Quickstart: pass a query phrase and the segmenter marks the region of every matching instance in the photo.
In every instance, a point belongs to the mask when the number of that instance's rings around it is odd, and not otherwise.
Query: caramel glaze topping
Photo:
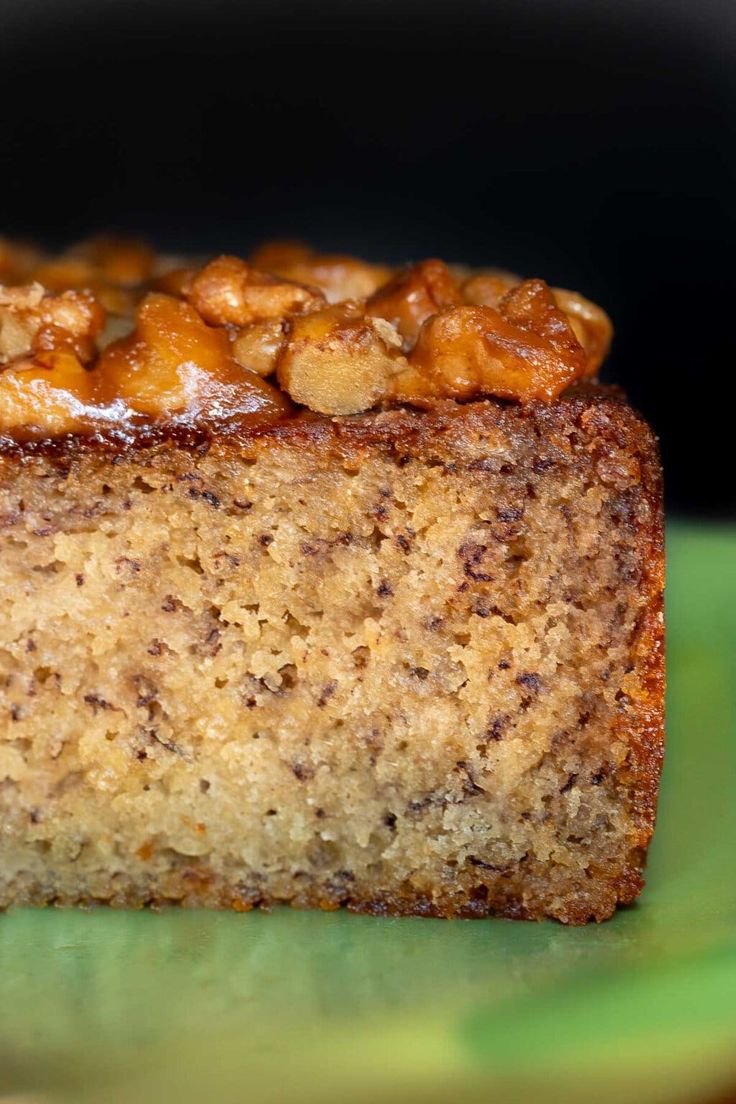
[[[0,435],[18,440],[43,440],[67,434],[127,433],[148,425],[172,424],[212,429],[274,422],[309,410],[324,415],[346,415],[398,404],[429,405],[439,400],[492,396],[516,402],[553,401],[574,381],[595,375],[610,344],[611,324],[603,311],[579,295],[500,272],[467,272],[430,259],[396,272],[347,257],[318,255],[303,246],[286,243],[262,247],[251,262],[224,255],[199,268],[156,257],[146,246],[109,239],[96,239],[55,259],[0,241]]]

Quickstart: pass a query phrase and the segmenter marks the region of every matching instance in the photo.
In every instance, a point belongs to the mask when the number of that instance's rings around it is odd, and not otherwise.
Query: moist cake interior
[[[661,749],[644,722],[659,690],[655,645],[660,630],[657,468],[648,431],[621,401],[594,391],[544,408],[481,403],[429,415],[396,412],[178,447],[170,441],[113,452],[99,446],[25,454],[22,465],[0,461],[0,646],[4,721],[2,746],[0,902],[101,900],[124,905],[170,901],[244,908],[271,903],[429,914],[553,916],[570,923],[605,917],[641,888],[640,866],[652,824]]]

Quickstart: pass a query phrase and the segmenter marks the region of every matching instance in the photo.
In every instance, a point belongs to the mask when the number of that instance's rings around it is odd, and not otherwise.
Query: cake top
[[[611,324],[605,312],[578,294],[497,270],[473,270],[429,259],[397,270],[344,256],[319,254],[297,243],[263,245],[249,260],[224,255],[202,265],[157,255],[144,244],[97,237],[55,257],[0,238],[0,436],[29,440],[172,423],[213,428],[275,421],[309,414],[346,415],[403,404],[425,406],[447,399],[460,401],[489,396],[520,403],[554,401],[574,381],[595,376],[610,344]]]

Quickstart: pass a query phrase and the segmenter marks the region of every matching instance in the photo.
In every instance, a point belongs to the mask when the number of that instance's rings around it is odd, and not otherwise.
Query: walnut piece
[[[150,279],[155,269],[157,261],[155,252],[147,243],[120,237],[115,235],[99,235],[88,239],[69,250],[67,257],[87,262],[100,281],[124,287],[133,287],[143,284]]]
[[[0,372],[0,426],[7,430],[38,429],[40,435],[45,437],[78,431],[89,427],[93,417],[92,405],[96,400],[97,374],[85,369],[71,350],[46,352],[35,358],[16,361]]]
[[[86,291],[67,291],[59,295],[46,295],[40,283],[27,286],[10,288],[0,287],[0,364],[35,353],[69,349],[84,363],[91,361],[96,353],[95,340],[105,325],[105,313],[93,295]]]
[[[30,353],[41,322],[38,307],[43,297],[44,290],[39,283],[24,287],[8,287],[0,286],[0,365]]]
[[[524,281],[505,295],[498,307],[466,305],[449,309],[431,317],[425,323],[409,360],[409,369],[394,380],[392,397],[404,401],[440,397],[466,399],[480,393],[526,402],[535,399],[550,401],[585,371],[585,355],[565,314],[557,307],[551,292],[543,280]]]
[[[586,354],[585,377],[595,377],[609,350],[613,334],[613,327],[610,319],[604,310],[578,293],[554,287],[553,296],[558,306],[565,312],[576,335]]]
[[[90,291],[66,291],[59,295],[44,297],[39,304],[41,323],[34,344],[34,351],[59,349],[63,347],[70,347],[83,363],[91,362],[96,354],[95,340],[104,328],[106,319],[104,310]]]
[[[431,259],[404,269],[385,285],[378,290],[366,301],[367,313],[387,319],[402,335],[405,352],[413,348],[422,325],[429,317],[448,307],[458,305],[462,302],[460,291],[447,266],[442,261]]]
[[[571,327],[586,354],[585,377],[595,376],[609,350],[613,332],[611,321],[605,311],[578,293],[559,288],[552,288],[552,294],[556,304],[567,315]],[[474,305],[498,307],[504,296],[513,288],[522,283],[521,278],[503,270],[486,270],[474,274],[462,284],[463,301]]]
[[[191,284],[199,269],[186,266],[182,266],[162,272],[156,276],[152,282],[152,290],[182,298],[187,298],[191,290]]]
[[[277,417],[287,412],[290,406],[284,396],[254,373],[242,367],[232,358],[229,339],[225,330],[209,327],[192,306],[178,299],[159,293],[149,293],[139,306],[133,333],[105,349],[98,361],[103,397],[109,402],[120,399],[137,412],[157,417],[185,413],[193,417],[206,414],[219,418],[236,414]]]
[[[463,282],[462,291],[464,301],[472,305],[498,307],[503,297],[514,287],[521,283],[521,278],[503,270],[486,270],[475,274]]]
[[[34,328],[27,326],[11,311],[0,305],[0,365],[4,364],[28,354],[31,350],[35,333]]]
[[[365,262],[350,256],[335,254],[320,254],[302,243],[285,241],[268,243],[260,247],[251,258],[253,264],[259,268],[286,278],[320,289],[330,304],[347,299],[364,299],[371,295],[391,278],[392,270],[387,266]]]
[[[51,291],[58,292],[71,289],[92,291],[105,309],[116,314],[131,315],[148,282],[156,271],[156,257],[154,251],[145,244],[118,238],[101,236],[87,240],[56,256],[41,258],[33,271],[33,277]]]
[[[288,324],[287,342],[277,362],[277,377],[281,386],[296,401],[317,412],[334,415],[354,414],[369,409],[389,393],[391,380],[406,362],[399,352],[400,338],[387,322],[366,317],[360,304],[349,301],[300,317],[293,318]]]
[[[262,377],[267,377],[275,370],[278,356],[283,346],[285,340],[284,325],[280,319],[257,323],[243,328],[235,338],[232,345],[232,355],[239,364],[255,372]]]
[[[262,272],[236,257],[221,256],[209,264],[195,275],[185,293],[188,300],[204,319],[211,324],[221,326],[227,325],[244,326],[283,317],[288,314],[318,308],[324,304],[324,297],[320,292],[297,283]]]
[[[517,402],[554,401],[571,382],[596,373],[611,343],[611,322],[601,309],[575,293],[498,270],[475,270],[430,259],[397,271],[338,255],[321,256],[303,245],[284,243],[262,247],[252,263],[224,255],[199,268],[183,258],[158,258],[147,246],[98,237],[53,258],[0,240],[0,268],[11,286],[0,288],[0,427],[37,436],[90,430],[120,418],[128,425],[150,419],[213,425],[237,420],[270,421],[294,412],[289,399],[325,415],[349,415],[394,402],[425,404],[442,399],[464,400],[489,395]]]
[[[46,294],[40,284],[10,288],[0,287],[0,364],[8,364],[0,373],[0,425],[9,430],[34,429],[43,437],[89,428],[98,396],[99,374],[84,368],[96,355],[95,341],[105,325],[105,312],[90,292],[66,291],[60,295]]]

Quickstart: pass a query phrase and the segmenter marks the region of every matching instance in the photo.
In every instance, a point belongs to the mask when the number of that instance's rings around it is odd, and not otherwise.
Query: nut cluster
[[[604,312],[577,294],[500,272],[469,272],[430,259],[396,272],[344,256],[322,256],[296,244],[265,245],[250,262],[224,255],[197,269],[156,257],[146,246],[100,238],[57,258],[46,258],[23,247],[0,246],[0,432],[41,437],[96,430],[100,423],[173,420],[219,424],[229,420],[268,421],[297,413],[294,404],[324,415],[351,415],[384,405],[491,396],[519,402],[552,401],[575,380],[595,374],[610,344],[611,326]]]

